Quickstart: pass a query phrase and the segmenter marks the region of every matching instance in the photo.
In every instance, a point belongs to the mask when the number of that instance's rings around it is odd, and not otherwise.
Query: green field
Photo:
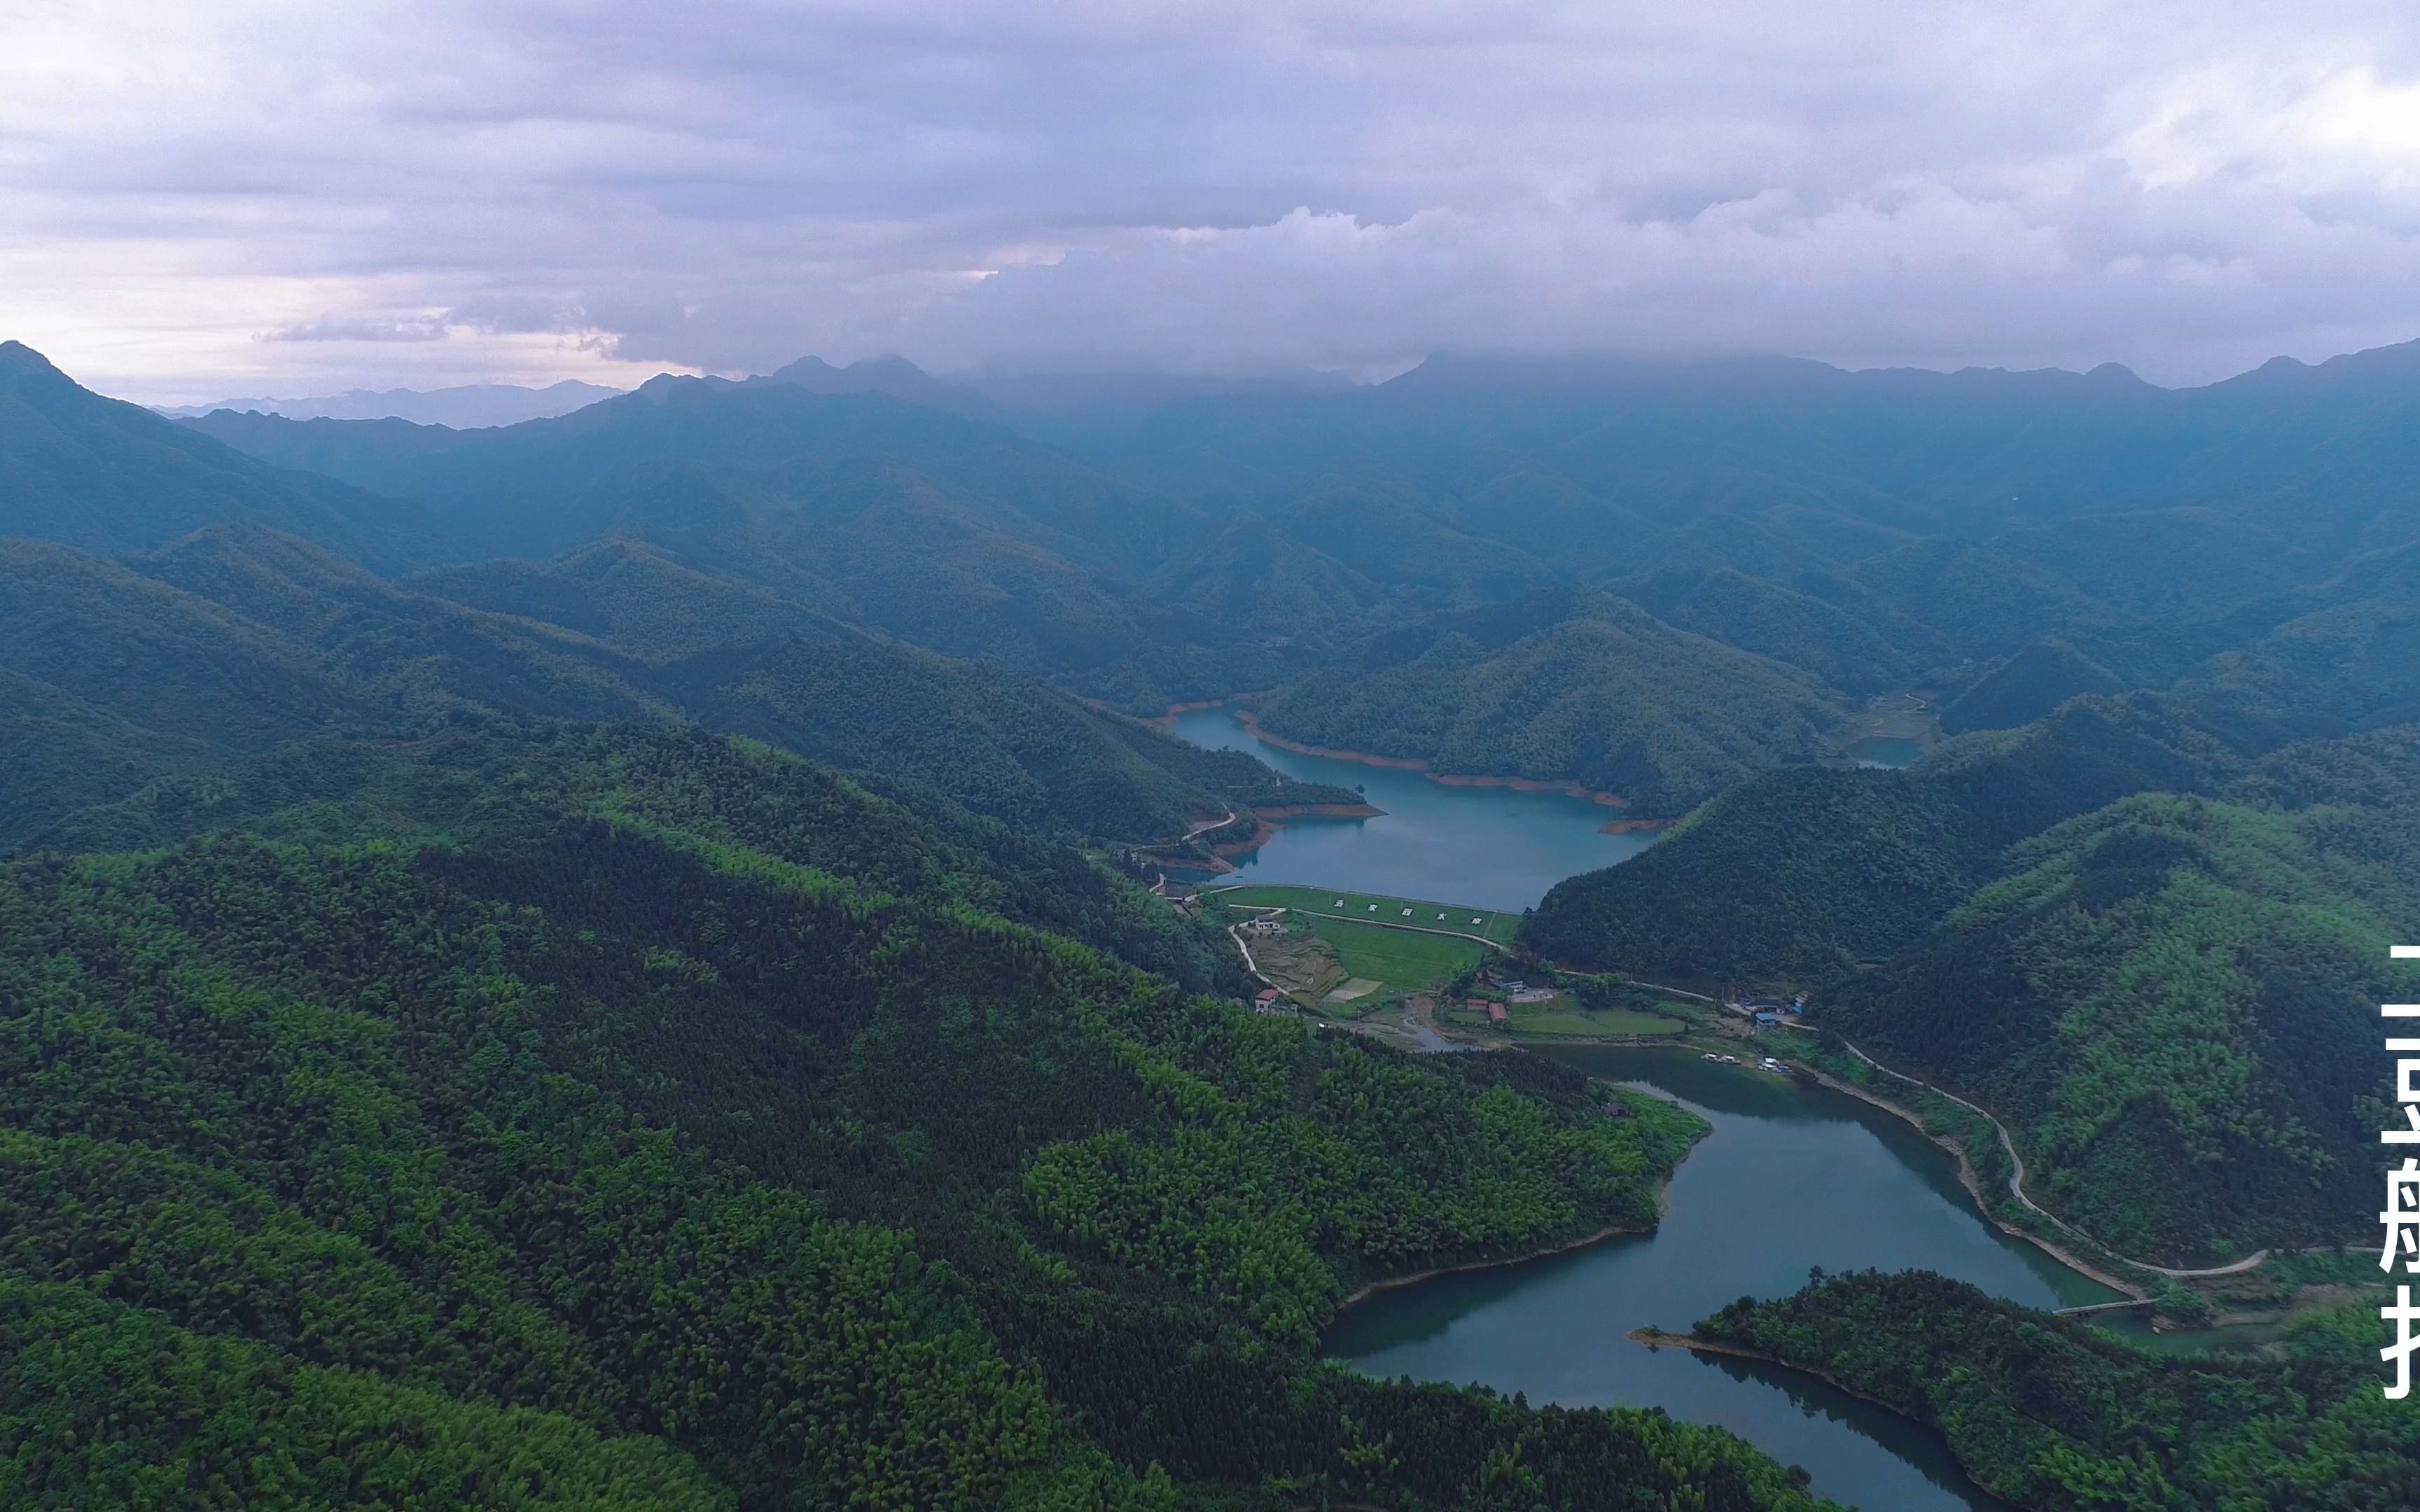
[[[1497,940],[1508,937],[1519,916],[1435,903],[1289,887],[1237,887],[1209,897],[1231,918],[1247,918],[1275,906],[1288,908],[1287,920],[1332,945],[1349,977],[1377,981],[1382,987],[1357,1005],[1365,1011],[1387,1000],[1435,987],[1478,965],[1490,948],[1460,934],[1419,932],[1455,930]]]
[[[1520,921],[1520,913],[1468,907],[1444,903],[1288,886],[1247,885],[1216,891],[1208,896],[1222,903],[1261,908],[1282,906],[1311,917],[1380,923],[1392,927],[1451,932],[1477,935],[1501,947],[1511,945]]]
[[[1559,1037],[1600,1037],[1614,1038],[1668,1036],[1682,1033],[1689,1026],[1683,1020],[1621,1009],[1586,1011],[1566,999],[1555,1004],[1540,1005],[1546,1011],[1525,1014],[1514,1009],[1509,1026],[1517,1034]]]
[[[1382,994],[1406,995],[1440,984],[1479,964],[1487,949],[1466,940],[1397,931],[1324,918],[1288,917],[1308,923],[1314,934],[1334,946],[1342,963],[1352,977],[1375,980],[1384,984]]]

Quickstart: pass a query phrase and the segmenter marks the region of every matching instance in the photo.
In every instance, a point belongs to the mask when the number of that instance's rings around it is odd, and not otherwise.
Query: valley
[[[2420,386],[2410,351],[2175,391],[2071,375],[1875,374],[1778,362],[1435,360],[1381,384],[1233,386],[1045,437],[1012,378],[981,392],[892,362],[654,381],[568,413],[475,429],[216,411],[178,422],[101,395],[14,343],[0,372],[0,1423],[52,1504],[132,1504],[162,1474],[238,1503],[322,1473],[402,1488],[541,1483],[598,1504],[1278,1512],[1324,1501],[1416,1512],[1499,1504],[1762,1512],[1983,1506],[1978,1483],[2034,1512],[2253,1505],[2360,1512],[2396,1504],[2416,1430],[2366,1406],[2357,1242],[2377,1196],[2375,1003],[2415,988],[2384,944],[2420,936],[2420,530],[2395,463]],[[2021,1161],[2026,1199],[2128,1257],[2165,1321],[2259,1320],[2206,1334],[2046,1315],[2111,1293],[1995,1225],[2049,1222],[2004,1196]],[[1908,1073],[1907,1124],[1764,1057],[1859,1084],[1858,1050]],[[2121,442],[2171,458],[2153,475],[2102,466]]]
[[[1993,1229],[1975,1212],[1946,1155],[1907,1127],[1839,1095],[1750,1071],[1707,1065],[1689,1050],[1566,1049],[1544,1052],[1577,1070],[1673,1097],[1714,1127],[1675,1173],[1655,1229],[1506,1270],[1444,1278],[1377,1296],[1345,1312],[1324,1337],[1327,1353],[1373,1375],[1484,1384],[1556,1404],[1659,1406],[1683,1419],[1728,1427],[1784,1462],[1806,1467],[1816,1493],[1865,1507],[1954,1512],[1997,1505],[1969,1485],[1940,1443],[1921,1428],[1791,1371],[1647,1348],[1628,1336],[1642,1326],[1678,1330],[1739,1296],[1786,1294],[1804,1283],[1809,1269],[1921,1268],[1958,1277],[2032,1307],[2101,1301],[2114,1294]]]
[[[1858,1505],[1951,1511],[2003,1505],[1934,1429],[1833,1365],[1688,1335],[1676,1320],[1717,1313],[1735,1297],[1782,1298],[1811,1278],[1877,1267],[1948,1278],[2032,1309],[2090,1309],[2124,1296],[2106,1284],[2107,1251],[2086,1241],[2071,1266],[2058,1249],[2079,1243],[2067,1222],[2033,1210],[2049,1242],[2039,1246],[1979,1211],[1956,1158],[1907,1121],[1811,1081],[1754,1070],[1759,1052],[1812,1056],[1816,1036],[1766,1035],[1742,1066],[1710,1064],[1738,1027],[1704,1006],[1664,998],[1667,1018],[1632,1009],[1589,1011],[1565,990],[1553,1007],[1463,1014],[1437,1002],[1446,982],[1466,980],[1494,949],[1520,949],[1523,935],[1511,915],[1336,887],[1228,883],[1199,895],[1216,917],[1263,925],[1331,952],[1339,990],[1297,995],[1301,1010],[1424,1053],[1520,1045],[1587,1072],[1672,1098],[1713,1127],[1677,1169],[1657,1225],[1508,1266],[1445,1273],[1352,1301],[1322,1340],[1328,1355],[1376,1376],[1481,1383],[1540,1404],[1650,1406],[1731,1429],[1776,1458],[1807,1471],[1813,1491]],[[2213,1334],[2149,1335],[2141,1311],[2109,1313],[2092,1321],[2127,1344],[2236,1360],[2282,1348],[2342,1304],[2344,1260],[2326,1257],[2304,1282],[2286,1261],[2251,1294],[2266,1299]],[[2123,1266],[2144,1296],[2190,1277],[2226,1313],[2231,1290],[2261,1264],[2261,1256],[2203,1273]],[[1501,819],[1485,807],[1441,804],[1419,810],[1455,851],[1457,821],[1491,843]],[[1978,1128],[1957,1135],[1978,1160],[2008,1145]],[[1235,738],[1211,716],[1190,727],[1214,740]],[[1271,759],[1322,760],[1275,748]]]

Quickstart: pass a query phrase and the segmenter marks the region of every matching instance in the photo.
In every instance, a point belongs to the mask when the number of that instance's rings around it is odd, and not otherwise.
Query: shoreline
[[[2148,1300],[2150,1292],[2140,1284],[2123,1280],[2041,1236],[2006,1221],[1993,1211],[1962,1139],[1931,1133],[1914,1110],[1802,1062],[1793,1062],[1794,1069],[1824,1087],[1874,1106],[1908,1123],[1931,1143],[1954,1155],[1961,1183],[1969,1194],[1983,1219],[2009,1236],[2028,1242],[2070,1270],[2136,1301]]]
[[[1798,1060],[1787,1060],[1791,1072],[1875,1107],[1909,1124],[1932,1144],[1954,1156],[1961,1182],[1983,1220],[2009,1236],[2029,1242],[2067,1269],[2135,1301],[2149,1301],[2150,1293],[2141,1285],[2120,1279],[2094,1264],[2035,1233],[2006,1222],[1992,1211],[1962,1140],[1931,1133],[1915,1111]],[[1682,1037],[1630,1040],[1575,1037],[1564,1041],[1513,1039],[1513,1042],[1527,1049],[1544,1044],[1667,1049],[1684,1052],[1693,1048]]]
[[[1204,701],[1171,702],[1160,715],[1151,717],[1143,722],[1165,727],[1171,727],[1177,718],[1185,714],[1209,711],[1224,707],[1241,698],[1261,696],[1254,694],[1237,694],[1223,698]]]
[[[1277,821],[1294,817],[1334,817],[1357,818],[1383,817],[1386,811],[1366,802],[1351,804],[1334,803],[1276,805],[1245,810],[1255,824],[1251,833],[1238,840],[1206,842],[1202,847],[1211,864],[1204,867],[1172,863],[1176,870],[1198,872],[1216,876],[1234,871],[1225,857],[1249,854],[1266,844],[1278,832]]]
[[[1689,1352],[1733,1357],[1774,1365],[1817,1379],[1858,1399],[1885,1409],[1908,1421],[1915,1422],[1902,1409],[1850,1385],[1823,1369],[1792,1362],[1761,1349],[1729,1340],[1688,1334],[1670,1334],[1652,1325],[1642,1325],[1624,1335],[1630,1340],[1654,1348],[1673,1347]]]
[[[1240,840],[1218,842],[1209,845],[1207,849],[1212,858],[1223,862],[1226,857],[1249,854],[1265,845],[1277,834],[1277,825],[1268,820],[1256,817],[1252,832]],[[1232,865],[1225,870],[1233,871]]]
[[[1613,1238],[1652,1233],[1655,1226],[1613,1225],[1569,1242],[1510,1257],[1460,1263],[1372,1281],[1336,1303],[1327,1322],[1331,1323],[1348,1310],[1384,1292],[1415,1286],[1444,1277],[1514,1267],[1588,1248]]]
[[[1275,820],[1301,816],[1364,818],[1384,816],[1386,811],[1367,803],[1355,804],[1320,804],[1280,805],[1249,810],[1255,826],[1249,836],[1237,840],[1213,843],[1206,847],[1212,858],[1223,861],[1225,857],[1249,854],[1261,848],[1276,836],[1279,826]]]
[[[1968,1484],[1998,1504],[2014,1506],[1998,1493],[1978,1480],[1958,1456],[1940,1428],[1910,1414],[1904,1408],[1853,1386],[1825,1370],[1791,1361],[1751,1346],[1689,1334],[1668,1334],[1651,1325],[1632,1330],[1625,1337],[1652,1349],[1668,1347],[1694,1353],[1725,1356],[1766,1365],[1822,1381],[1843,1394],[1883,1411],[1934,1436]]]
[[[1426,759],[1395,757],[1313,745],[1273,734],[1261,726],[1256,710],[1245,702],[1264,695],[1245,693],[1218,700],[1171,703],[1164,712],[1148,722],[1171,728],[1181,715],[1234,706],[1235,720],[1259,741],[1294,753],[1387,769],[1419,772],[1429,780],[1449,787],[1496,787],[1520,792],[1553,793],[1616,809],[1628,809],[1632,801],[1621,795],[1590,788],[1578,781],[1434,772]],[[1600,831],[1608,834],[1652,831],[1671,825],[1676,818],[1610,820]]]
[[[1373,753],[1316,746],[1275,735],[1263,729],[1255,710],[1246,707],[1235,710],[1236,721],[1258,740],[1291,752],[1326,759],[1344,761],[1383,769],[1416,771],[1431,781],[1449,787],[1498,787],[1519,792],[1555,793],[1610,808],[1628,809],[1631,801],[1621,795],[1587,787],[1575,781],[1507,777],[1435,773],[1425,759],[1390,757]],[[1668,820],[1628,821],[1640,826],[1667,825]]]
[[[1613,1238],[1652,1233],[1658,1227],[1668,1202],[1669,1187],[1679,1169],[1712,1129],[1709,1125],[1704,1133],[1692,1140],[1670,1169],[1664,1173],[1655,1189],[1656,1219],[1646,1225],[1612,1224],[1580,1238],[1511,1257],[1437,1267],[1416,1273],[1382,1278],[1365,1284],[1334,1305],[1323,1329],[1333,1324],[1345,1311],[1383,1292],[1406,1288],[1447,1276],[1509,1268],[1589,1248]]]
[[[1385,816],[1386,810],[1367,802],[1354,803],[1321,803],[1272,805],[1249,810],[1256,817],[1272,820],[1301,816],[1366,818]]]

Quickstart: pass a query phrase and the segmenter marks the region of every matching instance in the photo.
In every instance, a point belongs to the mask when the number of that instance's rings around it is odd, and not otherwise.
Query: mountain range
[[[216,410],[181,422],[99,396],[19,344],[0,345],[0,1498],[128,1505],[201,1487],[216,1502],[567,1499],[577,1504],[1109,1507],[1595,1505],[1828,1512],[1795,1474],[1727,1435],[1640,1411],[1572,1411],[1349,1375],[1318,1362],[1318,1329],[1342,1298],[1380,1277],[1510,1257],[1652,1222],[1702,1122],[1525,1054],[1419,1057],[1231,1004],[1253,980],[1229,937],[1146,890],[1188,844],[1251,834],[1257,812],[1356,799],[1171,737],[1148,719],[1177,701],[1242,698],[1279,739],[1609,792],[1669,829],[1635,860],[1559,884],[1522,924],[1521,949],[1575,968],[1808,990],[1811,1047],[1864,1050],[1993,1111],[2040,1199],[2113,1251],[2181,1266],[2340,1244],[2377,1188],[2376,1001],[2415,989],[2383,947],[2420,936],[2419,346],[2162,391],[2125,373],[1847,373],[1812,363],[1435,360],[1389,382],[939,378],[894,360],[650,383],[563,414],[480,427]],[[2126,1366],[2073,1329],[1909,1278],[1826,1278],[1711,1322],[1942,1427],[1955,1454],[2047,1507],[2110,1504],[2070,1489],[2151,1482],[2205,1419],[2294,1426],[2351,1391],[2326,1340],[2227,1372]],[[2260,1505],[2394,1505],[2399,1430],[2367,1421],[2356,1445],[2211,1446],[2178,1484],[2262,1489]],[[1910,709],[1939,715],[1907,770],[1856,769],[1844,746]],[[1938,1326],[1841,1331],[1824,1311],[1896,1300]],[[2119,1376],[2149,1393],[2118,1412],[2074,1396]],[[1998,1145],[1969,1147],[1989,1202],[2007,1185]]]
[[[578,380],[564,380],[541,387],[497,384],[456,386],[428,391],[352,389],[334,394],[297,398],[242,397],[189,406],[157,407],[157,412],[172,419],[193,418],[222,410],[263,413],[296,419],[375,420],[392,418],[417,424],[461,429],[501,425],[560,415],[613,396],[625,391]]]

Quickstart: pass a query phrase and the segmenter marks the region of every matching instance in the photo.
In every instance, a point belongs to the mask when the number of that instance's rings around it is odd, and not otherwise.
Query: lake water
[[[1640,1346],[1626,1335],[1644,1324],[1679,1332],[1742,1295],[1782,1296],[1804,1285],[1809,1269],[1932,1269],[2031,1306],[2065,1306],[2116,1296],[1985,1223],[1958,1181],[1953,1159],[1900,1120],[1844,1095],[1699,1059],[1691,1052],[1573,1047],[1546,1052],[1592,1074],[1651,1087],[1683,1101],[1714,1125],[1677,1172],[1658,1230],[1518,1267],[1449,1277],[1381,1294],[1340,1318],[1325,1342],[1330,1357],[1378,1376],[1486,1384],[1538,1404],[1661,1406],[1678,1419],[1727,1427],[1782,1461],[1807,1467],[1818,1492],[1879,1512],[1976,1512],[1997,1504],[1967,1486],[1940,1441],[1913,1424],[1807,1377],[1762,1364]],[[1509,909],[1533,905],[1557,880],[1634,856],[1652,837],[1601,832],[1619,810],[1559,795],[1443,786],[1416,772],[1301,755],[1259,741],[1224,710],[1180,716],[1174,732],[1202,746],[1245,749],[1295,778],[1362,789],[1383,818],[1289,820],[1259,853],[1235,858],[1237,880],[1308,884]],[[1903,765],[1920,753],[1916,741],[1868,741],[1849,754],[1869,764]]]
[[[1845,754],[1852,763],[1862,767],[1901,768],[1914,764],[1923,754],[1922,742],[1911,738],[1874,736],[1856,741],[1848,748]]]
[[[1986,1225],[1959,1183],[1953,1160],[1902,1122],[1844,1095],[1699,1059],[1690,1052],[1571,1047],[1549,1054],[1593,1075],[1649,1087],[1678,1098],[1715,1126],[1677,1172],[1658,1230],[1513,1268],[1448,1277],[1376,1296],[1338,1319],[1325,1344],[1330,1356],[1376,1376],[1486,1384],[1538,1404],[1661,1406],[1678,1419],[1729,1427],[1780,1460],[1807,1468],[1815,1491],[1877,1512],[1964,1512],[1999,1505],[1966,1484],[1940,1442],[1916,1426],[1809,1378],[1755,1363],[1645,1347],[1625,1336],[1643,1324],[1679,1333],[1741,1295],[1783,1296],[1806,1283],[1808,1270],[1931,1269],[2033,1306],[2110,1300],[2114,1294]]]
[[[1285,820],[1271,841],[1249,855],[1233,857],[1236,881],[1314,885],[1507,910],[1533,906],[1557,880],[1623,861],[1648,847],[1652,834],[1604,834],[1601,827],[1621,810],[1558,794],[1518,792],[1504,788],[1445,786],[1411,770],[1301,755],[1260,741],[1224,709],[1179,715],[1173,733],[1202,747],[1248,750],[1279,770],[1306,780],[1359,788],[1383,815],[1360,820],[1306,816]]]

